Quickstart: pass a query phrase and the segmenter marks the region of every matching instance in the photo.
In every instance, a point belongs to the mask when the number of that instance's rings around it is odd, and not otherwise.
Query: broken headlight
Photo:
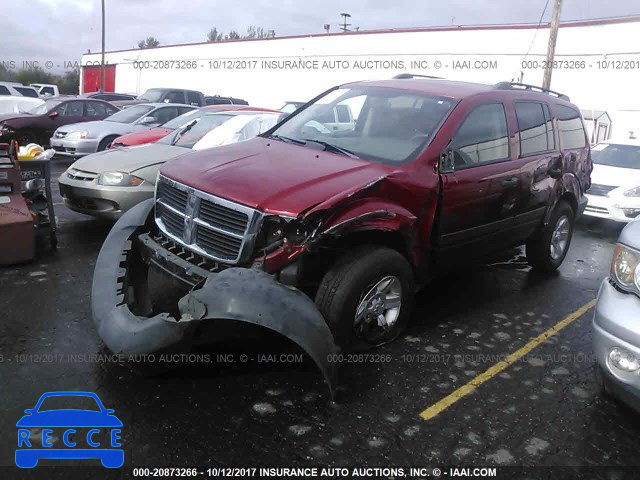
[[[256,243],[257,251],[261,254],[269,253],[279,247],[286,242],[297,244],[301,243],[307,236],[307,229],[302,222],[294,218],[273,215],[265,217]]]

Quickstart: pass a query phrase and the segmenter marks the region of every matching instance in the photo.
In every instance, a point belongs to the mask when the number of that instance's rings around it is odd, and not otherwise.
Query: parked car
[[[92,297],[93,318],[106,345],[115,352],[151,352],[171,345],[185,347],[192,342],[204,342],[216,335],[213,318],[253,323],[285,335],[309,353],[333,387],[335,365],[330,356],[341,348],[356,349],[383,344],[397,338],[409,321],[415,288],[447,270],[469,266],[487,254],[525,244],[528,262],[542,272],[558,269],[568,252],[576,216],[583,210],[592,167],[587,135],[579,111],[566,96],[534,87],[506,82],[488,85],[443,80],[410,78],[351,83],[331,89],[257,138],[215,149],[188,153],[161,167],[155,197],[129,210],[112,229],[99,254],[94,275]],[[146,281],[149,270],[176,280],[174,288],[162,290],[163,306],[173,299],[176,307],[155,308],[149,299],[159,293]],[[355,120],[350,130],[334,130],[321,122],[342,106],[348,106]],[[122,277],[129,279],[126,290],[121,288]]]
[[[212,96],[205,96],[206,105],[249,105],[248,101],[241,99],[232,97]]]
[[[109,92],[94,92],[90,93],[86,93],[78,96],[85,98],[93,98],[107,101],[111,102],[116,101],[122,101],[135,100],[138,96],[131,94],[125,94]]]
[[[73,97],[60,97],[49,99],[42,103],[23,113],[13,113],[0,115],[0,144],[14,139],[18,141],[20,145],[26,145],[30,143],[37,143],[44,146],[50,145],[49,140],[57,128],[70,124],[94,120],[101,120],[118,111],[117,107],[101,100],[85,99],[77,99]]]
[[[628,139],[610,140],[598,144],[592,148],[592,155],[594,166],[592,177],[593,184],[587,192],[588,203],[585,211],[585,215],[613,220],[619,222],[629,222],[635,220],[640,214],[640,139]]]
[[[185,113],[159,126],[145,130],[124,135],[115,139],[112,143],[110,148],[117,148],[127,146],[140,145],[153,142],[167,135],[172,131],[184,125],[192,120],[210,112],[221,111],[252,111],[273,112],[277,113],[278,111],[269,109],[240,105],[213,105],[200,108],[197,110]]]
[[[154,127],[166,122],[197,107],[180,104],[150,103],[137,105],[115,113],[104,120],[68,125],[56,130],[51,140],[51,145],[59,155],[77,158],[86,155],[107,149],[113,140],[121,135]]]
[[[36,89],[30,86],[26,86],[20,83],[12,82],[0,82],[0,95],[5,96],[22,96],[26,97],[39,98],[38,91],[37,93]]]
[[[596,360],[595,372],[597,384],[602,392],[618,398],[637,410],[640,410],[640,326],[638,322],[640,314],[640,221],[634,221],[626,226],[621,233],[615,248],[609,276],[603,280],[599,291],[593,319],[593,348]]]
[[[196,106],[205,106],[206,102],[202,92],[191,90],[171,88],[151,88],[146,91],[135,99],[131,100],[115,101],[114,104],[120,107],[142,103],[167,103],[184,104]]]
[[[237,142],[249,139],[269,129],[276,123],[278,114],[252,111],[218,112],[203,109],[197,111],[200,115],[193,117],[177,129],[155,143],[134,147],[128,147],[92,154],[77,161],[59,177],[60,191],[65,203],[71,210],[89,215],[114,219],[119,218],[123,213],[142,201],[153,197],[158,170],[167,161],[184,154],[190,150],[199,150]]]
[[[32,98],[12,95],[10,96],[0,96],[0,114],[7,114],[22,113],[43,104],[44,100],[37,98]]]
[[[305,104],[307,102],[292,101],[288,101],[279,109],[284,113],[290,114]]]
[[[37,90],[39,96],[47,98],[50,97],[56,97],[60,95],[59,90],[57,85],[51,84],[29,84]]]

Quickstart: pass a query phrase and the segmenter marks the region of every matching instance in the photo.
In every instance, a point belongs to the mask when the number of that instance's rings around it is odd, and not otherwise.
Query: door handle
[[[518,186],[519,182],[519,181],[518,177],[511,177],[501,181],[501,186],[504,188],[510,188]]]

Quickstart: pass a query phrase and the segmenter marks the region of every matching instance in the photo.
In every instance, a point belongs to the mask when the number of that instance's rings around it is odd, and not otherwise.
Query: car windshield
[[[38,412],[67,409],[74,409],[94,411],[101,411],[99,406],[94,397],[84,395],[58,395],[54,396],[50,396],[45,398],[38,409]]]
[[[147,101],[148,102],[159,102],[162,96],[163,90],[159,89],[150,89],[148,90],[138,97],[139,100]]]
[[[625,168],[640,169],[640,145],[610,144],[600,144],[592,147],[592,157],[593,163],[602,165]]]
[[[203,137],[211,131],[231,119],[233,115],[218,114],[210,113],[183,123],[181,128],[180,128],[157,141],[157,143],[172,145],[191,149]]]
[[[105,121],[117,122],[119,123],[128,124],[132,123],[136,121],[152,110],[153,110],[154,106],[142,105],[136,105],[127,108],[116,113],[106,118],[105,117]]]
[[[453,100],[410,91],[380,87],[356,87],[333,89],[304,110],[295,112],[278,128],[269,135],[277,139],[314,148],[322,145],[325,150],[386,164],[399,164],[412,161],[431,141],[437,129],[455,105]]]
[[[191,121],[202,116],[207,114],[207,110],[195,109],[197,110],[192,110],[170,120],[161,125],[162,128],[167,128],[174,129],[179,128],[187,124]]]
[[[61,100],[47,100],[42,104],[37,106],[25,112],[34,115],[44,115],[59,104],[61,103]]]

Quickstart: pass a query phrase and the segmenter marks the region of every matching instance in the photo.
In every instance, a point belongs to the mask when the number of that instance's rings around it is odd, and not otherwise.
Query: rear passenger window
[[[0,85],[0,95],[11,95],[11,94],[8,88],[4,86]]]
[[[509,155],[508,130],[505,111],[502,103],[482,105],[473,110],[467,117],[452,140],[452,146],[456,169],[466,168],[485,163],[508,159]]]
[[[187,92],[188,103],[192,105],[199,106],[200,104],[200,96],[195,92]]]
[[[550,116],[546,105],[536,102],[514,102],[519,129],[520,145],[520,156],[522,157],[554,149],[553,133]]]
[[[586,147],[586,141],[584,129],[579,112],[571,108],[561,105],[556,105],[556,109],[558,120],[558,127],[561,145],[562,149],[574,149]]]

